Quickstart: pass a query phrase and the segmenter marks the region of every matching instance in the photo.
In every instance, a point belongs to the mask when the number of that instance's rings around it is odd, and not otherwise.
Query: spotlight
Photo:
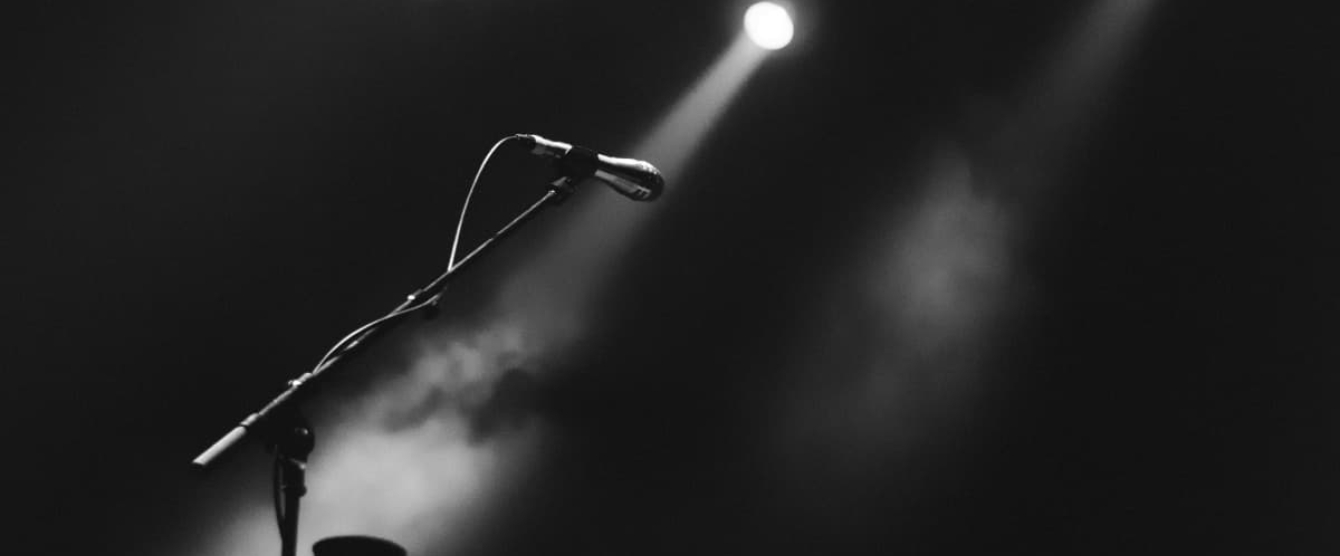
[[[785,47],[792,39],[794,32],[792,20],[786,9],[779,5],[769,2],[760,2],[751,6],[745,13],[744,24],[746,32],[757,45],[768,50],[775,50]]]

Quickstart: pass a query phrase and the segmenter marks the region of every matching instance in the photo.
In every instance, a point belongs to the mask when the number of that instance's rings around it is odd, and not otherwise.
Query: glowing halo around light
[[[769,2],[760,2],[751,6],[746,12],[744,18],[744,27],[750,38],[760,47],[770,50],[775,50],[785,47],[791,40],[794,34],[794,28],[792,20],[786,9],[779,5]]]

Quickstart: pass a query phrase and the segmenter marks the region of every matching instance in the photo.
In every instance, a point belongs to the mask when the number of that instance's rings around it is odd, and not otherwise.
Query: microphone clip
[[[593,177],[599,169],[598,153],[593,150],[578,146],[573,146],[564,154],[553,161],[554,177],[549,183],[549,188],[557,193],[554,203],[562,202],[575,191],[577,184],[583,180]]]
[[[565,201],[575,190],[578,179],[564,173],[560,170],[555,172],[555,177],[550,180],[548,184],[548,189],[554,193],[551,200],[552,204],[559,204]]]
[[[581,146],[574,146],[565,154],[556,160],[556,166],[561,174],[569,176],[578,181],[593,176],[600,167],[598,155],[596,151]]]

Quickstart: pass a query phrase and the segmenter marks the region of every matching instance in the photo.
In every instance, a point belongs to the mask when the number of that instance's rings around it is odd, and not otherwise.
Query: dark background
[[[784,458],[760,440],[781,387],[842,370],[843,353],[811,355],[814,370],[801,379],[783,348],[812,329],[816,290],[840,273],[868,224],[908,195],[893,177],[915,174],[929,136],[945,133],[973,98],[1007,98],[1056,48],[1085,2],[801,2],[798,43],[763,63],[705,143],[679,186],[687,190],[638,238],[598,324],[603,336],[544,384],[530,406],[573,440],[556,446],[464,553],[1109,554],[1153,553],[1316,554],[1340,552],[1335,360],[1335,223],[1328,216],[1336,155],[1334,20],[1293,8],[1237,3],[1159,2],[1092,124],[1010,250],[1029,295],[992,333],[989,387],[931,441],[905,444],[881,438],[796,442]],[[255,463],[205,479],[187,474],[188,460],[348,330],[385,310],[440,269],[463,189],[491,140],[529,131],[623,154],[734,39],[743,2],[281,1],[276,2],[51,4],[12,20],[10,138],[2,197],[6,462],[13,541],[34,554],[153,553],[209,527],[182,519],[234,491],[268,488]],[[519,195],[494,197],[481,214],[503,215]]]

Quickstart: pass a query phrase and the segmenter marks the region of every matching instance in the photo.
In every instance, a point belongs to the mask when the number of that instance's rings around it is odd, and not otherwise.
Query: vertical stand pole
[[[299,416],[284,421],[284,425],[279,428],[274,447],[276,462],[275,470],[276,503],[281,539],[281,556],[297,556],[297,551],[300,499],[306,493],[305,474],[307,459],[314,447],[314,435],[309,425]]]

